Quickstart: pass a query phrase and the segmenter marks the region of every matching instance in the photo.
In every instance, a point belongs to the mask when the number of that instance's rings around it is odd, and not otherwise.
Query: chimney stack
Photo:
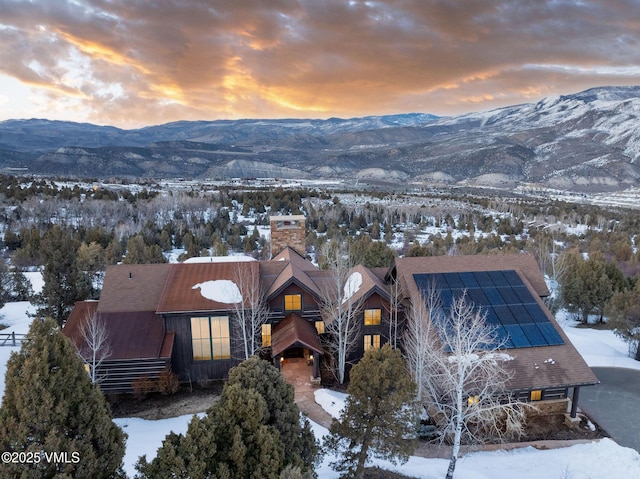
[[[284,215],[282,216],[271,216],[270,220],[271,238],[270,242],[271,246],[271,258],[288,246],[294,249],[303,256],[306,255],[305,232],[305,219],[304,215]]]

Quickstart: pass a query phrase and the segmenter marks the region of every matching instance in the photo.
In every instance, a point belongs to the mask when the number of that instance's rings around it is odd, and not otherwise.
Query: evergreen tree
[[[9,301],[30,301],[34,293],[31,283],[24,273],[17,271],[9,274],[8,290],[9,296]]]
[[[625,340],[629,345],[630,355],[640,361],[640,349],[638,346],[640,343],[640,281],[638,281],[633,289],[626,290],[615,293],[607,307],[606,312],[609,318],[609,323],[615,334]]]
[[[269,425],[269,411],[265,399],[254,389],[243,389],[241,385],[237,383],[225,387],[221,398],[214,408],[216,431],[216,457],[219,462],[218,476],[225,476],[231,479],[244,479],[250,477],[269,479],[277,479],[284,466],[283,462],[284,450],[279,432],[273,425]]]
[[[326,448],[336,454],[337,459],[331,466],[343,473],[342,477],[362,479],[366,460],[372,456],[396,462],[400,461],[405,462],[413,450],[413,442],[405,438],[415,433],[417,418],[415,414],[415,386],[399,350],[393,349],[388,343],[381,348],[368,350],[362,360],[351,370],[346,404],[339,420],[334,420],[330,429],[330,435],[325,441]]]
[[[144,237],[140,234],[136,234],[128,240],[126,248],[126,254],[123,260],[123,263],[128,264],[138,264],[161,263],[166,262],[166,260],[162,254],[162,248],[158,245],[148,246],[145,242]]]
[[[100,390],[91,383],[73,344],[59,330],[55,322],[51,319],[41,320],[35,319],[20,351],[11,355],[7,365],[5,394],[0,409],[0,451],[35,453],[41,461],[34,464],[15,464],[4,462],[0,465],[0,477],[41,478],[63,477],[102,478],[123,477],[122,462],[126,435],[113,423],[108,405]],[[47,461],[46,453],[63,452],[69,453],[66,462]]]
[[[363,264],[368,268],[389,267],[393,262],[395,258],[395,253],[386,243],[379,241],[374,241],[365,252]]]
[[[11,276],[12,276],[7,267],[5,261],[0,261],[0,309],[5,305],[7,301],[10,301],[12,291]]]
[[[60,326],[66,320],[76,301],[83,300],[90,296],[91,285],[84,281],[77,264],[75,243],[69,230],[56,225],[47,231],[42,239],[40,251],[44,264],[43,275],[44,285],[39,297],[40,306],[38,312],[42,316],[52,317]]]
[[[294,387],[288,383],[276,368],[269,363],[256,357],[251,357],[230,371],[227,385],[239,384],[243,389],[255,389],[264,399],[268,409],[268,414],[266,424],[275,427],[279,433],[284,449],[284,465],[298,466],[304,471],[313,469],[318,458],[318,447],[307,419],[301,420],[300,412],[294,401]]]
[[[113,238],[106,247],[105,252],[105,263],[109,265],[114,265],[121,261],[123,253],[122,246],[117,238]]]
[[[123,263],[128,264],[143,264],[148,263],[148,249],[141,234],[136,234],[127,241],[126,250],[126,254],[123,260]]]
[[[156,457],[149,463],[143,455],[136,466],[141,479],[171,478],[186,479],[214,477],[221,479],[242,479],[250,477],[270,479],[278,479],[284,470],[298,472],[305,478],[312,474],[317,458],[318,450],[307,420],[301,422],[299,411],[293,400],[293,389],[273,366],[253,356],[230,371],[229,379],[224,388],[220,400],[210,408],[202,419],[193,418],[185,435],[168,434]]]
[[[561,291],[563,299],[567,304],[567,309],[579,315],[582,322],[587,324],[589,315],[596,314],[602,319],[604,308],[613,295],[612,279],[608,276],[606,262],[600,253],[594,253],[590,258],[585,260],[577,252],[566,253],[567,268],[562,277]],[[614,271],[610,266],[609,273],[615,275]]]

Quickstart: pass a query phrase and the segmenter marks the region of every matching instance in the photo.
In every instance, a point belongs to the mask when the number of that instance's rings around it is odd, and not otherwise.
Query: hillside
[[[536,184],[547,187],[580,192],[616,191],[640,185],[640,87],[609,87],[593,89],[571,95],[546,98],[534,104],[525,104],[455,117],[439,118],[432,115],[412,114],[347,119],[309,120],[256,120],[177,122],[134,130],[128,130],[85,124],[39,120],[11,120],[0,122],[0,166],[3,170],[39,174],[93,177],[163,177],[215,178],[234,177],[324,178],[354,178],[366,181],[402,184],[409,181],[504,188],[510,189],[523,184]]]

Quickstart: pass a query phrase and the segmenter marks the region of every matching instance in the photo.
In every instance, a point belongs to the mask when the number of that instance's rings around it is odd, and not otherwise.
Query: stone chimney
[[[270,243],[271,247],[270,251],[272,257],[280,252],[287,246],[293,248],[303,256],[306,256],[305,239],[305,219],[304,215],[286,215],[282,216],[270,216],[270,223],[271,236]]]

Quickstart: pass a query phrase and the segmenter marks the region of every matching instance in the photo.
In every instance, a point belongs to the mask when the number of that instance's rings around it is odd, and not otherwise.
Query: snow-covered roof
[[[201,263],[223,263],[232,262],[234,263],[241,262],[258,261],[254,258],[249,256],[241,255],[235,256],[214,256],[196,257],[192,257],[187,259],[182,262],[186,264]]]
[[[211,280],[195,284],[191,289],[199,289],[201,295],[205,298],[219,303],[234,304],[242,302],[243,298],[241,292],[236,283],[230,280],[220,279],[222,280]]]

